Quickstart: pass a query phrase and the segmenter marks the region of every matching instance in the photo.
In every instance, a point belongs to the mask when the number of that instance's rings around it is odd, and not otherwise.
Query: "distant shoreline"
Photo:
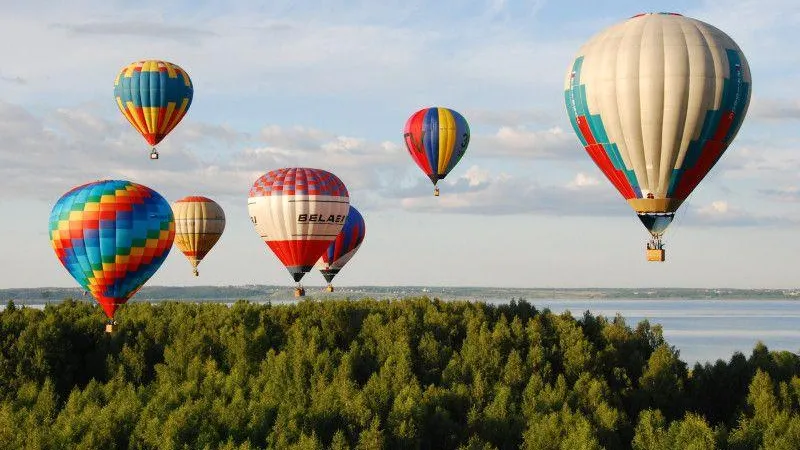
[[[565,300],[706,300],[712,299],[727,300],[789,300],[800,299],[800,289],[747,289],[709,288],[515,288],[469,287],[397,286],[337,286],[334,293],[324,292],[324,285],[306,285],[307,298],[318,300],[371,297],[378,299],[413,297],[439,298],[443,300],[463,300],[493,302],[503,302],[515,300],[526,300],[531,301],[544,299]],[[237,286],[145,286],[137,293],[133,300],[154,302],[167,301],[230,302],[238,300],[265,302],[294,301],[292,286],[256,285]],[[11,300],[20,304],[43,304],[59,302],[67,298],[79,300],[85,297],[83,291],[77,288],[42,287],[38,288],[22,288],[0,289],[0,302],[4,304]]]

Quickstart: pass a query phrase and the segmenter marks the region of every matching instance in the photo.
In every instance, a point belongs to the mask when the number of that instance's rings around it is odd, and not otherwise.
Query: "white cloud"
[[[475,124],[499,126],[506,126],[509,124],[527,124],[536,123],[547,124],[562,119],[561,115],[553,114],[550,110],[538,109],[515,109],[503,110],[480,108],[464,110],[463,115],[471,125]]]
[[[534,213],[538,214],[575,216],[610,215],[632,213],[629,208],[616,192],[601,186],[587,187],[577,195],[574,190],[565,186],[541,186],[533,177],[521,177],[502,172],[493,174],[474,166],[471,176],[464,176],[444,186],[440,197],[432,199],[429,191],[422,192],[414,191],[408,193],[401,203],[402,207],[410,211],[500,215]],[[480,183],[474,183],[476,173],[480,173]]]
[[[701,215],[714,216],[723,216],[729,213],[729,209],[727,201],[713,201],[711,204],[701,207],[696,212]]]
[[[492,157],[500,156],[522,158],[573,159],[586,157],[585,152],[571,130],[567,133],[561,127],[553,127],[548,129],[532,131],[523,126],[507,126],[502,126],[491,136],[480,135],[473,137],[469,147],[476,155]]]
[[[181,124],[159,147],[161,159],[152,162],[148,157],[149,146],[128,123],[103,119],[87,110],[62,108],[52,114],[36,117],[20,106],[0,102],[0,132],[5,137],[0,143],[0,196],[9,195],[19,199],[26,198],[53,200],[71,187],[92,179],[122,178],[148,185],[168,197],[186,194],[200,190],[206,195],[235,197],[246,195],[253,181],[268,170],[289,166],[317,167],[332,171],[345,181],[352,193],[367,197],[367,190],[383,193],[398,189],[392,181],[414,166],[403,149],[393,142],[375,142],[305,127],[291,127],[267,126],[254,137],[231,128],[190,121]],[[216,140],[231,146],[230,151],[209,155],[205,148]]]
[[[728,201],[722,200],[715,200],[710,203],[692,208],[685,218],[681,222],[683,226],[737,227],[762,226],[782,226],[800,223],[798,220],[787,216],[775,216],[758,214],[736,205],[731,205]]]
[[[477,186],[483,183],[486,183],[489,179],[489,171],[480,168],[476,165],[472,165],[464,174],[463,178],[467,180],[470,187]]]
[[[599,184],[599,180],[582,172],[576,173],[576,177],[566,185],[570,189],[577,190],[588,187],[596,186]]]
[[[490,14],[494,14],[502,12],[506,7],[506,0],[488,0],[488,11]]]
[[[796,120],[800,119],[800,99],[774,99],[770,98],[762,99],[754,96],[747,113],[747,118],[773,120]]]
[[[285,127],[269,124],[253,135],[232,128],[191,121],[184,123],[159,147],[163,158],[155,162],[146,157],[150,146],[126,123],[102,118],[85,109],[61,108],[52,114],[35,116],[16,104],[0,103],[0,131],[4,136],[0,149],[0,192],[19,198],[32,198],[53,201],[69,188],[92,179],[124,178],[150,186],[170,198],[196,193],[221,198],[238,199],[245,196],[254,180],[268,170],[290,166],[320,167],[335,173],[347,184],[354,202],[366,209],[402,208],[411,211],[446,211],[473,214],[617,215],[630,213],[628,206],[610,186],[597,177],[580,170],[568,181],[547,185],[536,175],[524,175],[516,171],[502,171],[473,163],[456,177],[441,181],[442,195],[436,203],[431,201],[431,186],[414,165],[401,144],[389,141],[378,142],[303,126]],[[722,200],[695,210],[697,225],[729,226],[788,221],[745,213]],[[507,148],[516,146],[521,153],[526,133],[510,129],[502,136]],[[217,141],[229,146],[228,151],[210,155],[203,151],[208,143]],[[761,192],[768,197],[780,197],[776,192]],[[559,136],[561,131],[548,130],[546,134]],[[786,191],[782,197],[790,196],[795,191]]]
[[[800,158],[794,145],[787,147],[785,143],[764,141],[757,145],[750,144],[737,146],[734,151],[726,151],[718,164],[725,177],[734,178],[752,178],[766,180],[775,180],[776,178],[788,176],[794,178],[800,166]]]

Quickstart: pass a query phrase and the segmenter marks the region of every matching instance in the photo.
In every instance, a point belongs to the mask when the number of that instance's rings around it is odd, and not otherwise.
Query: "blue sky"
[[[195,277],[176,248],[149,284],[164,285],[291,284],[290,276],[256,235],[246,213],[246,195],[255,178],[272,169],[294,165],[324,168],[342,177],[368,226],[364,246],[335,280],[338,285],[374,284],[506,286],[523,287],[796,287],[800,244],[795,232],[800,223],[799,142],[800,99],[794,92],[800,77],[796,30],[800,22],[800,4],[792,0],[677,2],[593,2],[501,1],[424,1],[217,2],[75,1],[67,7],[39,1],[3,2],[0,38],[9,44],[0,49],[0,203],[5,215],[0,224],[0,287],[75,286],[50,248],[46,225],[52,204],[70,187],[99,178],[122,178],[148,185],[172,201],[187,195],[208,195],[224,206],[228,228]],[[685,204],[666,235],[667,263],[646,263],[643,253],[647,234],[630,208],[591,162],[571,130],[563,104],[563,75],[580,45],[602,29],[640,12],[671,10],[713,24],[734,38],[748,58],[754,79],[749,114],[730,149]],[[162,160],[148,160],[148,146],[119,113],[112,96],[114,76],[122,66],[142,58],[166,59],[182,66],[191,75],[196,93],[188,116],[159,146]],[[406,153],[401,136],[406,118],[417,109],[434,104],[454,108],[468,118],[473,136],[467,154],[442,185],[442,197],[433,199],[429,182]],[[303,282],[321,285],[322,276],[311,272]]]

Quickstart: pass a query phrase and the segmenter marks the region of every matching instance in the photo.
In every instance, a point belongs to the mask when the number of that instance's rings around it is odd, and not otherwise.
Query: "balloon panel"
[[[657,214],[645,213],[641,213],[637,215],[645,227],[652,235],[657,236],[663,234],[674,219],[674,213],[661,213]]]
[[[339,268],[334,268],[326,269],[322,268],[324,269],[320,269],[320,271],[326,281],[326,282],[331,283],[335,276],[339,273],[341,269]]]

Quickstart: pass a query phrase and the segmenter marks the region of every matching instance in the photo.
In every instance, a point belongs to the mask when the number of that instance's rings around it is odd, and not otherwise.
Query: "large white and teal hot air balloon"
[[[737,134],[747,111],[751,90],[750,70],[744,55],[735,42],[722,31],[704,22],[672,13],[655,13],[635,16],[595,35],[579,51],[567,71],[564,88],[566,108],[575,132],[588,153],[607,178],[630,204],[653,237],[648,247],[648,259],[663,261],[662,235],[672,220],[676,211],[717,162]]]

